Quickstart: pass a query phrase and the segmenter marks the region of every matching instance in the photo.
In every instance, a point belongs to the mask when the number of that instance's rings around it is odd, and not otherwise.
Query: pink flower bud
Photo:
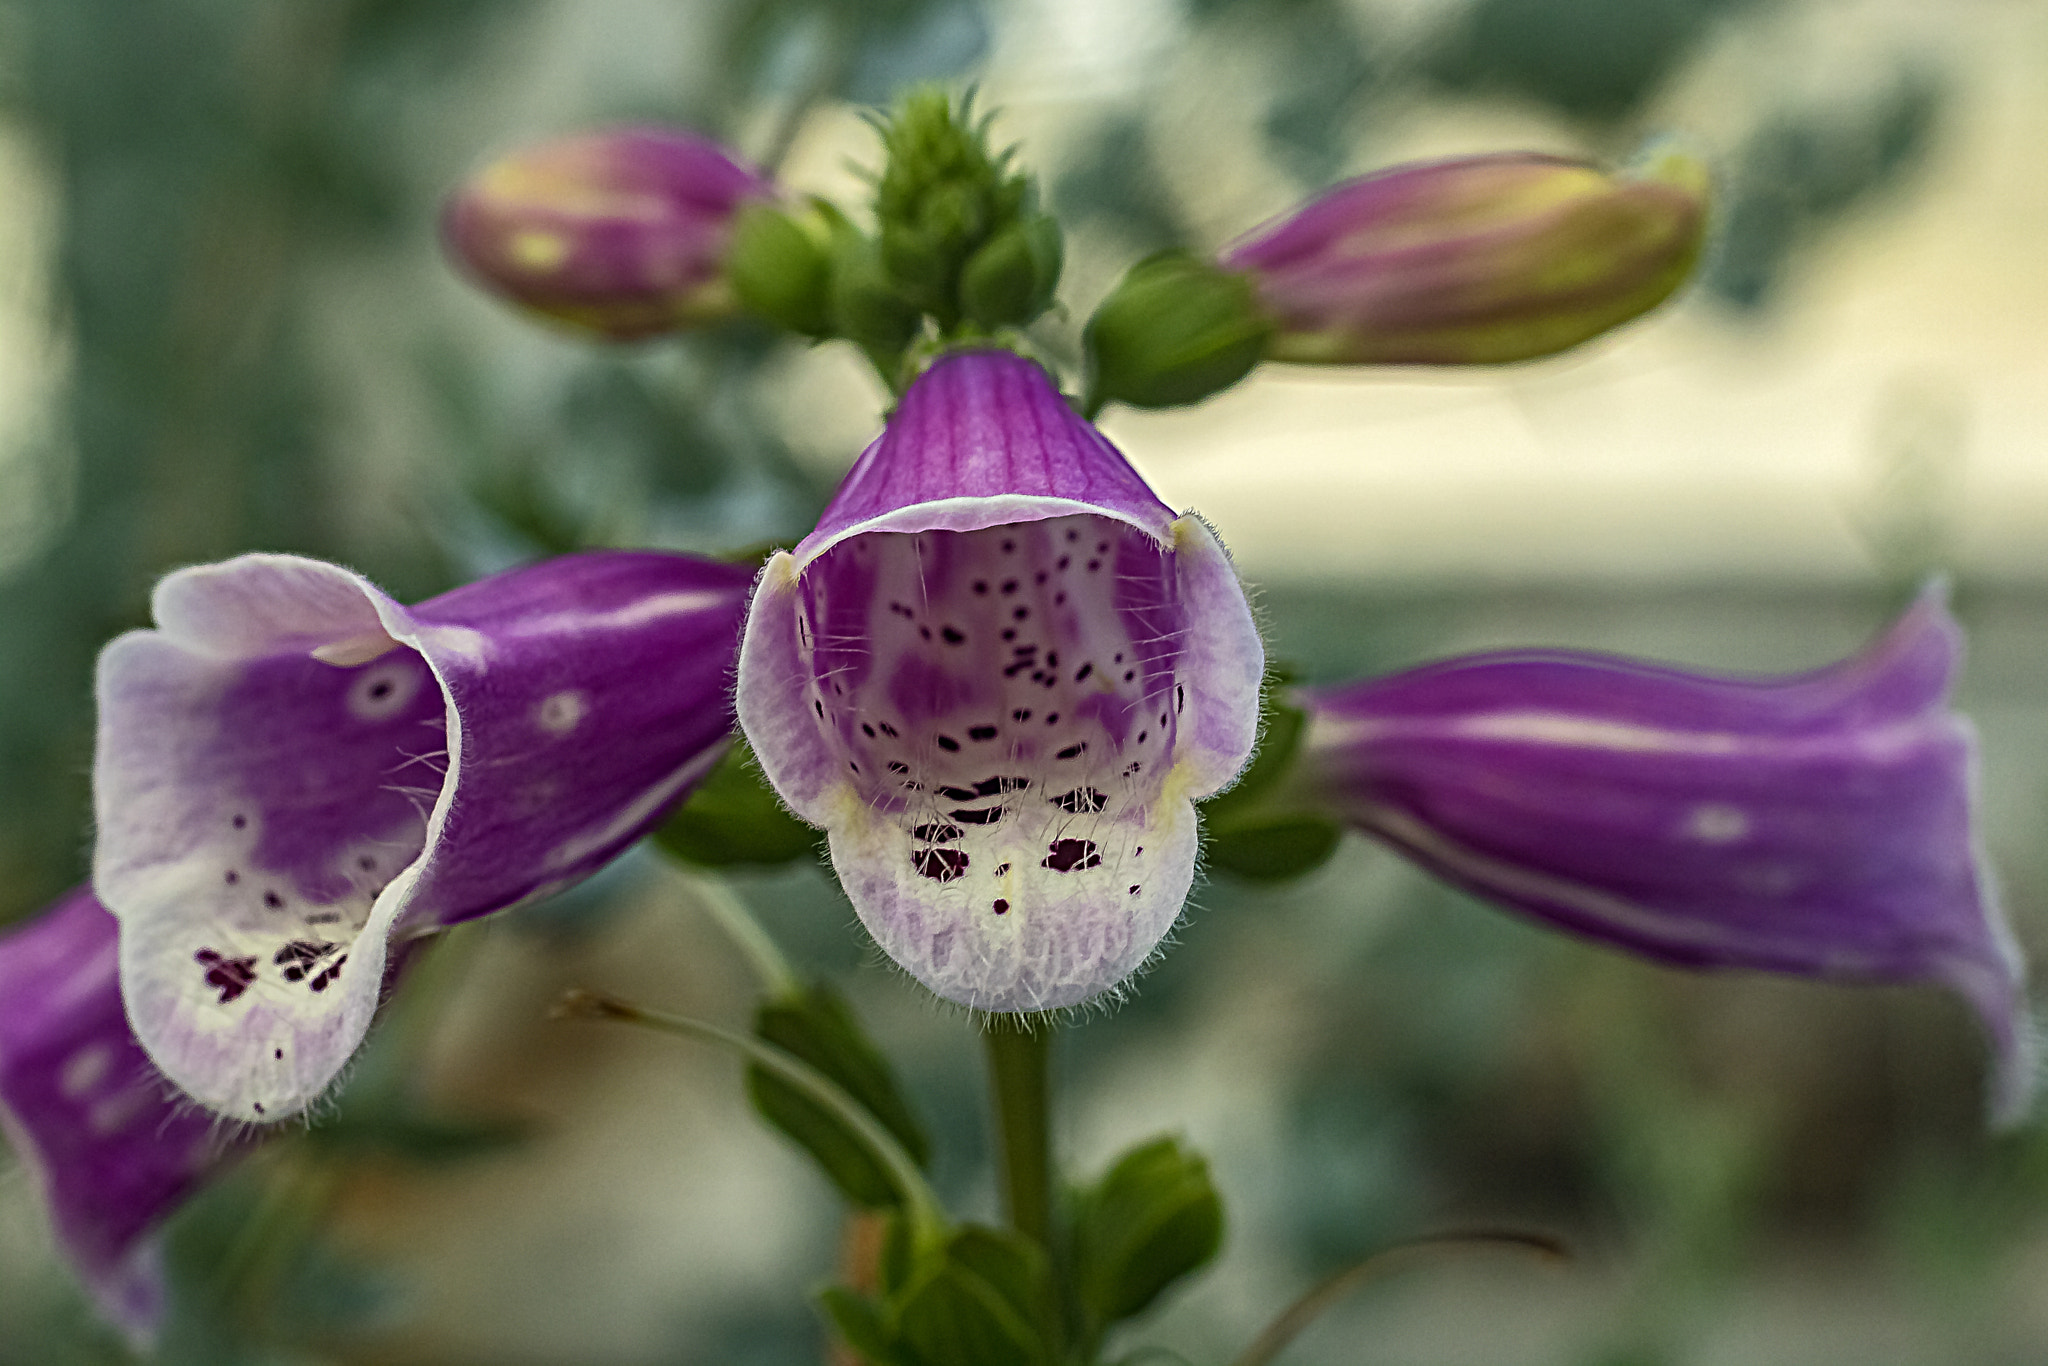
[[[1475,364],[1517,361],[1561,352],[1639,315],[1668,297],[1689,274],[1702,244],[1706,214],[1706,177],[1696,161],[1667,151],[1630,173],[1615,176],[1587,163],[1527,152],[1476,156],[1399,167],[1338,186],[1224,251],[1223,266],[1248,273],[1277,328],[1266,352],[1271,359],[1312,363]]]
[[[452,196],[444,212],[443,233],[450,252],[482,286],[530,310],[612,339],[631,340],[717,320],[735,312],[736,300],[722,270],[733,218],[745,202],[772,197],[772,186],[710,141],[693,134],[657,128],[629,128],[557,139],[534,146],[485,167]]]

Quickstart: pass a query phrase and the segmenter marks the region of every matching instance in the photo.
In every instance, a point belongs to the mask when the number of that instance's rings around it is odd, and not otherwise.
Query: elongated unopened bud
[[[736,310],[736,299],[723,269],[735,214],[747,202],[772,198],[772,186],[707,139],[678,129],[627,128],[558,139],[532,146],[484,168],[449,199],[442,227],[450,254],[485,288],[539,314],[618,341],[639,338],[719,320]]]
[[[1533,153],[1483,155],[1399,167],[1336,187],[1225,250],[1221,265],[1248,274],[1276,327],[1266,353],[1272,359],[1310,363],[1463,365],[1521,361],[1565,350],[1640,315],[1668,297],[1690,273],[1703,242],[1707,199],[1706,175],[1696,160],[1665,149],[1624,174],[1611,173],[1589,163]]]

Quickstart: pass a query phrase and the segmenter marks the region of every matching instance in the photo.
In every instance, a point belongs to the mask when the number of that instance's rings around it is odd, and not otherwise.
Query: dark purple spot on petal
[[[908,766],[898,761],[890,761],[887,765],[888,771],[899,774],[903,774],[909,771]]]
[[[1075,674],[1074,681],[1078,683],[1084,680],[1092,674],[1093,670],[1092,661],[1084,664]]]
[[[1142,744],[1147,742],[1149,735],[1149,731],[1141,730],[1137,738],[1137,742]]]
[[[1010,863],[1006,862],[997,866],[993,873],[999,877],[1008,873],[1011,867]]]
[[[1108,798],[1101,791],[1090,787],[1077,789],[1049,799],[1056,807],[1071,813],[1094,813],[1102,811]]]
[[[1062,555],[1058,560],[1055,566],[1056,570],[1063,572],[1068,568],[1071,562],[1071,557]]]
[[[932,633],[929,627],[920,627],[920,633],[922,638],[927,641],[932,640]]]
[[[957,809],[947,813],[950,818],[963,824],[978,825],[991,825],[999,821],[1005,812],[1001,805],[982,809]]]
[[[962,632],[951,626],[947,626],[941,629],[941,637],[949,644],[958,645],[965,642],[966,637]]]
[[[957,752],[961,747],[958,741],[949,736],[941,734],[936,737],[936,743],[940,748],[949,752]]]
[[[972,789],[953,786],[947,786],[937,789],[939,795],[954,801],[970,801],[976,799],[980,794]]]
[[[1088,744],[1084,741],[1075,743],[1059,751],[1055,757],[1061,760],[1069,760],[1077,757],[1086,750]]]
[[[266,891],[262,899],[265,906],[271,909],[280,909],[285,905],[283,900],[275,891]]]
[[[1005,899],[997,899],[992,902],[992,909],[995,914],[1000,915],[1005,914],[1009,908],[1009,902]]]
[[[1001,592],[1005,595],[1013,594],[1019,586],[1019,581],[1015,579],[1005,580],[1001,587]]]
[[[1012,553],[1015,549],[1015,544],[1014,540],[1006,539],[1002,543],[1002,549],[1004,553]]]
[[[1077,530],[1069,529],[1066,534],[1066,538],[1069,542],[1073,542],[1079,540],[1079,534]]]
[[[1049,725],[1057,724],[1059,720],[1059,713],[1055,712],[1047,714],[1046,723]]]
[[[1124,672],[1123,681],[1127,683],[1133,681],[1135,677],[1135,669]]]
[[[225,872],[224,876],[224,880],[227,885],[236,885],[240,880],[238,871],[230,869]]]
[[[877,733],[873,726],[869,723],[863,722],[861,728],[865,735],[871,738],[875,738]]]
[[[1014,641],[1017,633],[1014,628],[1005,628],[1001,633],[1001,638],[1005,641]]]
[[[319,974],[308,984],[312,992],[323,992],[330,983],[338,978],[348,956],[344,954]]]
[[[1087,565],[1087,569],[1090,573],[1099,571],[1102,562],[1098,559],[1091,559]]]
[[[1021,621],[1029,618],[1029,609],[1023,606],[1019,606],[1012,611],[1013,619]]]
[[[949,882],[958,878],[964,873],[970,862],[969,855],[963,850],[948,848],[931,848],[918,851],[913,855],[913,866],[920,875],[941,882]]]
[[[232,818],[231,824],[234,829],[241,829],[246,828],[247,822],[247,816],[238,814]]]
[[[1047,856],[1040,865],[1056,872],[1066,872],[1097,867],[1102,863],[1095,841],[1067,838],[1054,841],[1049,847]]]
[[[1025,777],[1005,777],[1000,776],[987,778],[976,783],[975,788],[975,796],[986,796],[1017,791],[1029,787],[1031,780]]]
[[[878,723],[878,728],[885,734],[893,738],[900,738],[899,732],[891,725],[885,722],[883,723]]]
[[[1128,889],[1128,893],[1131,895],[1138,895],[1142,887],[1139,885],[1131,885]]]
[[[978,580],[972,584],[972,590],[975,594],[982,595],[986,595],[989,590],[989,586],[986,581]]]
[[[371,856],[365,855],[358,858],[358,865],[360,870],[367,871],[371,871],[375,869],[376,865],[376,859]]]
[[[914,838],[922,842],[933,844],[947,843],[958,838],[961,832],[956,826],[940,823],[925,823],[915,827],[912,832]]]
[[[985,742],[995,739],[998,734],[998,728],[993,725],[978,725],[970,728],[968,734],[970,739],[979,742]]]
[[[206,968],[203,979],[205,985],[219,990],[218,1004],[229,1004],[243,994],[256,979],[255,957],[227,958],[215,949],[203,948],[194,953],[194,960]]]
[[[1068,597],[1064,591],[1056,594],[1054,599],[1055,605],[1064,605]]]
[[[274,1050],[274,1059],[281,1060],[285,1054],[281,1048],[278,1048]]]

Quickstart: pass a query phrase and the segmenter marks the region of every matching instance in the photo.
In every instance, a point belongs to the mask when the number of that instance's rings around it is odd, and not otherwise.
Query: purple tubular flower
[[[1138,969],[1176,919],[1192,881],[1197,837],[1192,801],[1229,783],[1253,747],[1263,653],[1244,595],[1222,546],[1199,519],[1174,516],[1099,432],[1076,416],[1040,366],[1004,351],[945,356],[911,386],[880,438],[863,454],[809,538],[769,561],[756,591],[741,652],[738,715],[768,777],[798,816],[827,829],[834,868],[861,918],[886,953],[941,996],[980,1010],[1008,1012],[1064,1007],[1108,991]]]
[[[0,937],[0,1125],[18,1156],[37,1177],[59,1244],[107,1316],[138,1345],[148,1340],[161,1316],[163,1289],[152,1230],[232,1154],[235,1143],[219,1134],[213,1118],[174,1097],[127,1025],[117,977],[117,921],[82,887],[36,918]]]
[[[537,312],[617,340],[631,340],[723,318],[736,307],[721,270],[734,215],[747,201],[773,198],[773,186],[707,139],[685,132],[656,128],[626,128],[544,142],[488,166],[449,199],[442,228],[450,253],[485,287]]]
[[[1930,592],[1860,656],[1808,674],[1762,679],[1706,678],[1625,659],[1570,653],[1503,653],[1446,661],[1382,679],[1298,694],[1310,717],[1298,765],[1299,791],[1469,892],[1569,931],[1667,963],[1879,981],[1937,980],[1963,995],[1983,1021],[1999,1058],[1993,1110],[2008,1120],[2024,1111],[2036,1078],[2021,956],[1996,902],[1972,832],[1974,731],[1947,706],[1962,639],[1938,592]]]
[[[1324,363],[1467,364],[1518,361],[1565,350],[1638,315],[1665,299],[1688,275],[1704,240],[1706,179],[1697,162],[1668,151],[1648,161],[1639,175],[1613,176],[1588,163],[1529,153],[1474,156],[1398,167],[1336,187],[1224,251],[1223,267],[1248,273],[1276,327],[1266,353],[1275,360]]]
[[[161,1071],[203,1104],[241,1120],[271,1121],[309,1105],[329,1086],[363,1037],[378,999],[388,944],[546,895],[592,872],[632,842],[719,759],[730,735],[729,675],[751,568],[656,552],[598,552],[565,557],[491,577],[407,610],[350,570],[292,556],[252,555],[171,574],[152,600],[158,627],[117,638],[99,661],[95,888],[121,921],[121,977],[130,1019]]]

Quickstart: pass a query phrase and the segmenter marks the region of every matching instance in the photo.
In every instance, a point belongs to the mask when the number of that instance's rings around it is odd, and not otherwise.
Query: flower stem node
[[[797,815],[827,830],[832,861],[855,908],[884,951],[941,996],[984,1011],[1023,1012],[1071,1006],[1113,989],[1139,968],[1175,921],[1193,879],[1196,831],[1192,801],[1226,786],[1247,760],[1256,731],[1263,652],[1240,584],[1218,540],[1199,519],[1175,516],[1098,432],[1076,415],[1040,366],[1007,351],[966,351],[940,357],[909,388],[880,438],[862,455],[810,537],[770,560],[756,589],[739,660],[738,715],[768,778]]]
[[[1619,175],[1581,161],[1530,153],[1472,156],[1398,167],[1335,187],[1224,251],[1222,266],[1249,274],[1274,328],[1266,354],[1272,359],[1305,363],[1466,365],[1522,361],[1564,351],[1638,316],[1667,299],[1690,274],[1705,238],[1708,181],[1699,162],[1662,143]]]
[[[1094,413],[1110,400],[1148,409],[1194,404],[1243,380],[1266,352],[1273,335],[1273,325],[1260,306],[1251,278],[1176,250],[1148,258],[1130,269],[1092,316],[1085,333],[1090,379],[1087,411]]]
[[[255,554],[171,574],[154,592],[155,629],[130,632],[107,646],[98,665],[95,889],[120,921],[120,977],[129,1020],[162,1073],[207,1107],[242,1121],[275,1121],[308,1107],[331,1085],[365,1035],[398,943],[556,891],[591,873],[637,839],[718,762],[730,738],[727,677],[751,568],[656,552],[591,552],[509,571],[407,609],[349,570],[293,556]]]
[[[773,186],[708,139],[670,128],[630,127],[557,139],[532,146],[484,168],[451,197],[443,213],[443,236],[450,254],[483,288],[544,317],[611,340],[634,340],[715,322],[731,316],[740,304],[725,262],[736,216],[747,206],[773,200]],[[761,285],[757,267],[749,281]]]

